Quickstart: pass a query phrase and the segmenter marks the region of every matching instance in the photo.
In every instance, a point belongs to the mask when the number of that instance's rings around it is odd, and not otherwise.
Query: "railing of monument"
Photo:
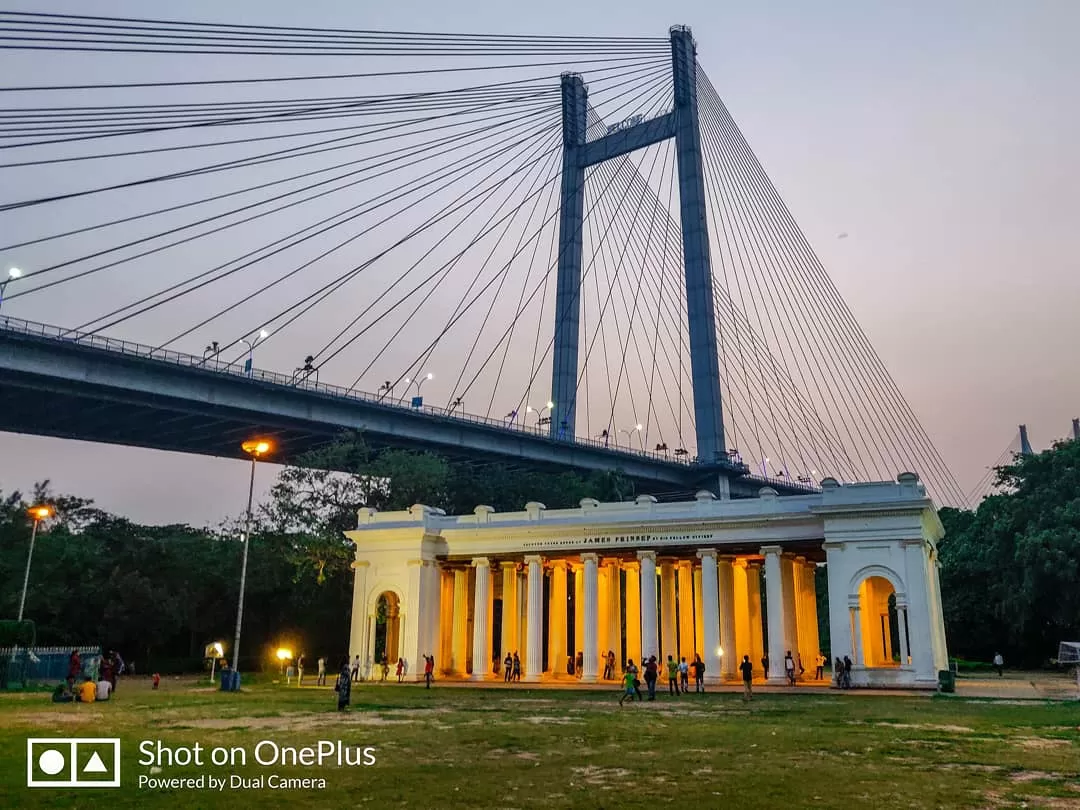
[[[304,390],[333,397],[356,400],[375,405],[517,432],[556,442],[602,449],[623,455],[688,466],[702,463],[696,457],[672,455],[662,452],[624,447],[597,439],[579,437],[552,438],[546,425],[531,426],[510,418],[499,419],[467,413],[457,408],[444,408],[429,405],[413,406],[409,399],[369,393],[314,380],[309,376],[287,375],[255,368],[247,369],[244,363],[222,361],[214,356],[202,357],[116,338],[0,315],[0,329],[26,335],[73,343],[97,349],[243,378],[262,383]],[[774,478],[750,474],[744,478],[767,485],[773,484],[815,492],[818,487],[784,478]]]

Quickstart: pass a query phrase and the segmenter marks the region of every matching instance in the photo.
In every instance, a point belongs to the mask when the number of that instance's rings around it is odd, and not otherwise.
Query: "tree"
[[[1015,661],[1037,665],[1052,655],[1059,641],[1080,637],[1080,518],[1080,441],[1063,442],[1037,455],[1022,456],[997,469],[997,481],[1003,493],[986,498],[974,512],[946,509],[939,512],[947,533],[940,546],[942,596],[948,636],[955,652],[987,660],[998,650]]]

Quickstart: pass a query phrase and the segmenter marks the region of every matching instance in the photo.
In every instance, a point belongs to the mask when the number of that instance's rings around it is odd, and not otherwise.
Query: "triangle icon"
[[[94,751],[83,770],[84,773],[108,773],[108,770],[98,752]]]

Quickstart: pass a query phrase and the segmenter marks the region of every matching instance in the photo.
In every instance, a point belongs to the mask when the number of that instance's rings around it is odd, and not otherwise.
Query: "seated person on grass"
[[[112,690],[112,683],[108,680],[102,679],[97,682],[96,687],[96,701],[105,701],[109,700]]]
[[[73,693],[69,690],[67,682],[65,681],[57,685],[52,694],[52,702],[61,703],[71,702],[75,699]]]
[[[77,698],[79,702],[89,703],[95,701],[97,688],[96,685],[90,676],[86,676],[84,682],[78,687]]]

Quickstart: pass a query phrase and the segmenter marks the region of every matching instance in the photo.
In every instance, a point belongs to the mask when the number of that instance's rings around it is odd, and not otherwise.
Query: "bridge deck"
[[[241,457],[240,440],[256,433],[273,435],[280,444],[279,460],[287,461],[349,429],[361,430],[373,448],[396,447],[433,450],[459,462],[482,464],[497,461],[520,467],[579,471],[622,470],[644,493],[715,489],[720,476],[729,479],[733,495],[749,495],[767,483],[785,493],[814,491],[807,485],[748,476],[742,464],[707,464],[623,448],[607,447],[597,441],[552,439],[545,430],[427,406],[412,408],[406,403],[307,379],[301,379],[191,355],[0,316],[0,430],[226,457]]]

